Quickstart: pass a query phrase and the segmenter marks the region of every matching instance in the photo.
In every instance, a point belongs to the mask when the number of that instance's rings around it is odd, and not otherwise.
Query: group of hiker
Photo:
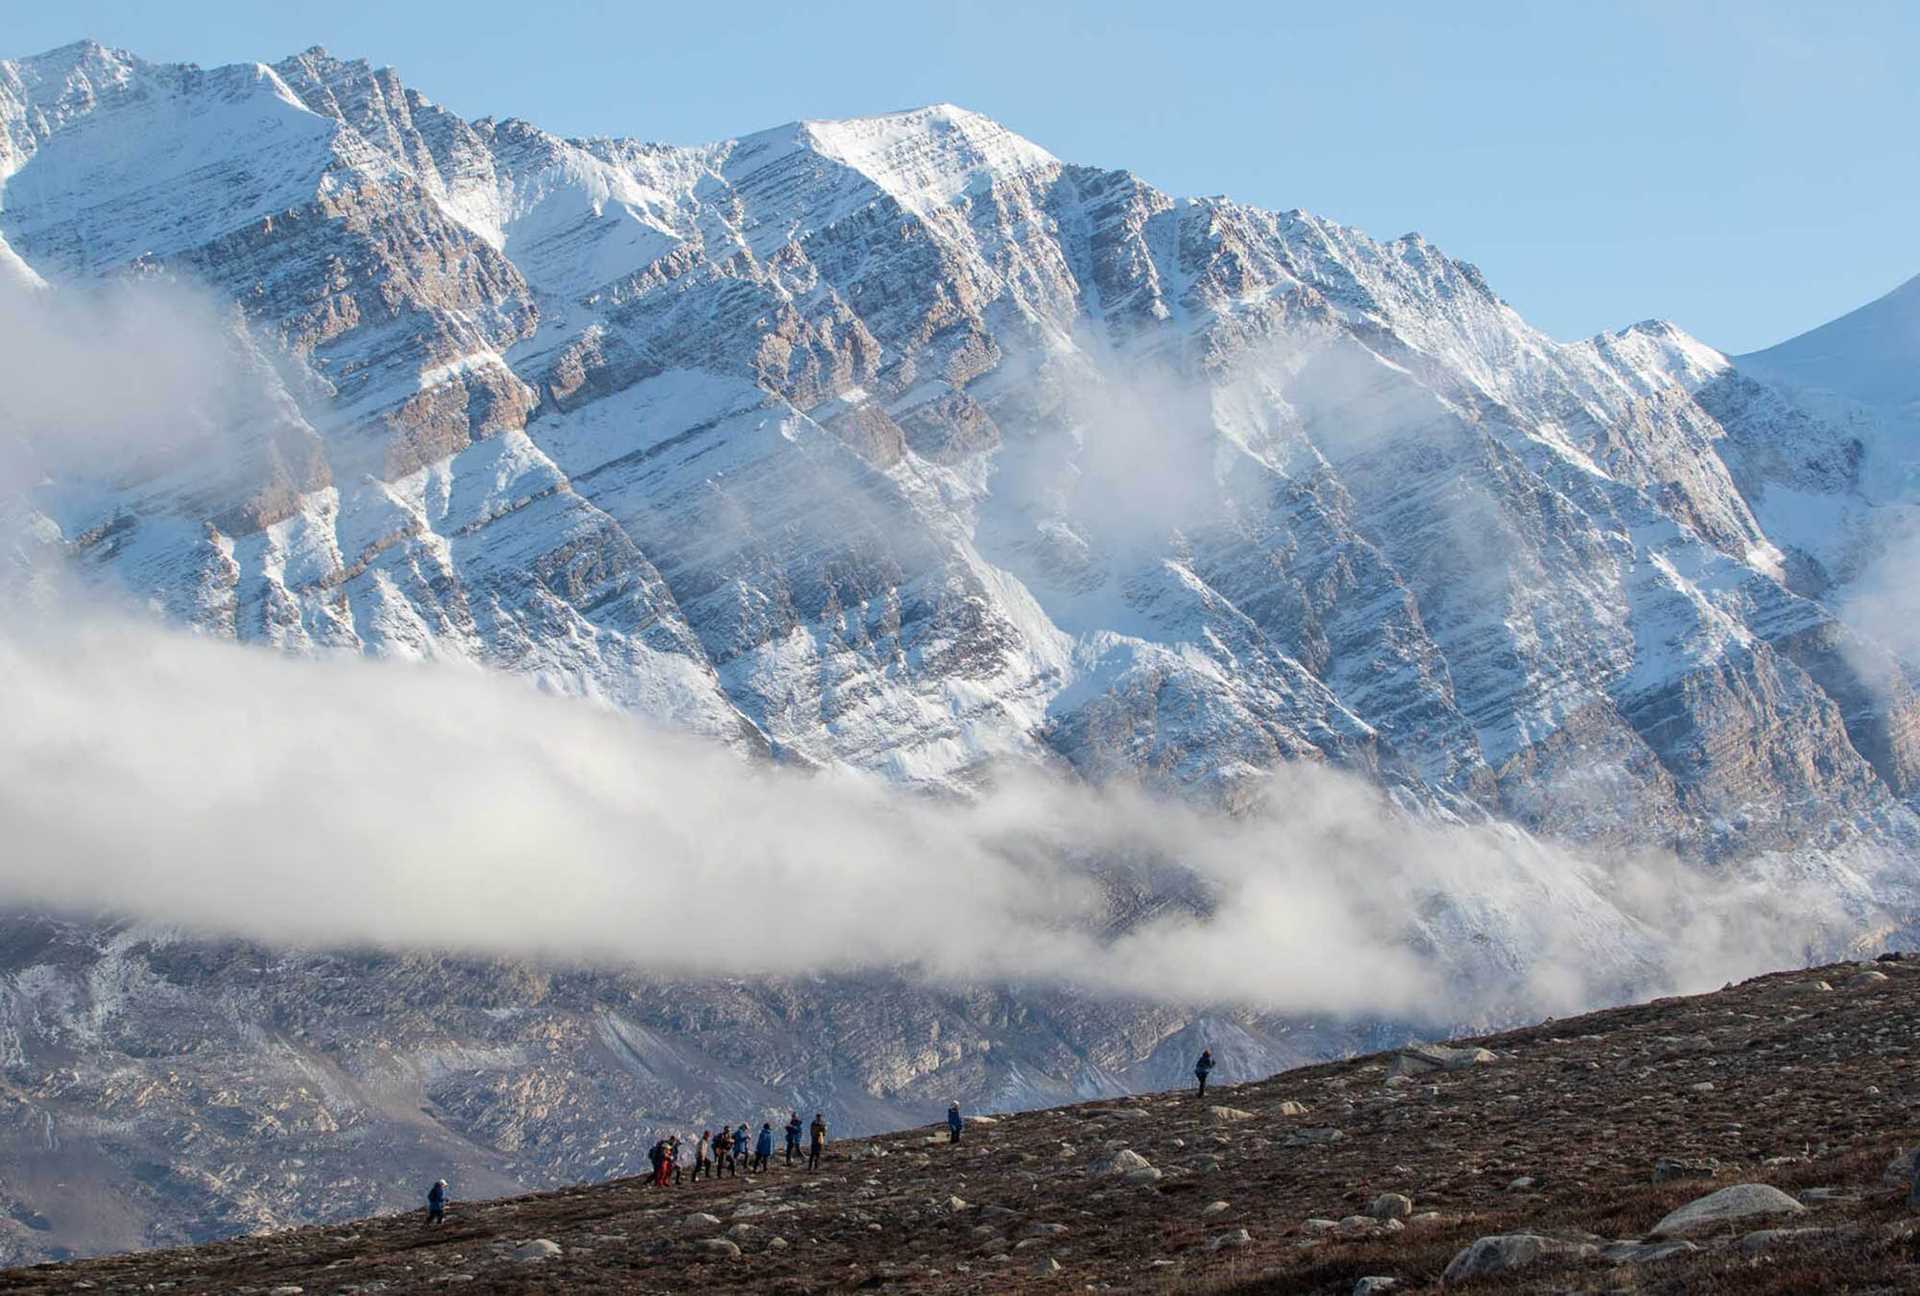
[[[737,1127],[722,1126],[718,1132],[703,1131],[693,1146],[690,1166],[685,1147],[677,1134],[657,1141],[649,1151],[653,1185],[661,1187],[677,1184],[690,1174],[689,1182],[697,1182],[704,1173],[709,1179],[768,1170],[774,1148],[774,1132],[770,1122],[763,1122],[756,1136],[752,1134],[750,1122],[743,1122]],[[809,1137],[808,1170],[817,1169],[827,1141],[828,1126],[823,1113],[816,1112],[810,1126],[805,1127]],[[803,1124],[796,1110],[785,1125],[785,1164],[792,1166],[800,1153]]]
[[[765,1172],[770,1166],[774,1143],[772,1123],[763,1121],[757,1134],[750,1134],[751,1122],[744,1121],[737,1127],[722,1126],[718,1132],[703,1131],[693,1146],[690,1165],[686,1163],[684,1146],[678,1135],[663,1137],[649,1151],[651,1185],[664,1188],[684,1181],[697,1183],[703,1173],[710,1179],[736,1176],[744,1166],[747,1173]],[[804,1126],[796,1109],[784,1126],[786,1165],[792,1166],[799,1155],[803,1127],[809,1138],[806,1169],[817,1170],[827,1142],[828,1126],[823,1114],[817,1111],[810,1125]],[[427,1195],[429,1223],[442,1223],[448,1200],[448,1185],[444,1179],[436,1181]],[[960,1143],[965,1124],[958,1101],[949,1105],[946,1117],[950,1145]],[[1203,1050],[1194,1068],[1199,1094],[1203,1098],[1214,1063],[1210,1050]]]

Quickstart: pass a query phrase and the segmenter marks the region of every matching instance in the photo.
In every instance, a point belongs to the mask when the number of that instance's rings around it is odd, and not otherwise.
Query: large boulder
[[[1590,1244],[1570,1242],[1540,1235],[1519,1233],[1481,1237],[1465,1247],[1449,1262],[1442,1276],[1443,1283],[1452,1284],[1471,1278],[1502,1273],[1526,1266],[1548,1257],[1580,1258],[1593,1254],[1597,1248]]]
[[[1416,1076],[1442,1071],[1456,1071],[1496,1061],[1496,1055],[1484,1048],[1457,1048],[1434,1044],[1415,1044],[1400,1050],[1390,1063],[1390,1075]]]
[[[1122,1148],[1101,1164],[1101,1168],[1104,1173],[1118,1175],[1126,1175],[1139,1170],[1152,1168],[1149,1160],[1128,1148]]]
[[[1404,1220],[1410,1217],[1413,1209],[1413,1203],[1409,1197],[1398,1193],[1385,1193],[1376,1197],[1369,1206],[1367,1214],[1374,1219],[1381,1220],[1395,1219]]]
[[[528,1262],[537,1262],[549,1260],[559,1256],[562,1252],[562,1248],[550,1239],[539,1238],[531,1240],[515,1248],[511,1255],[515,1261]]]
[[[1651,1231],[1654,1236],[1675,1236],[1711,1230],[1723,1223],[1764,1217],[1802,1214],[1807,1208],[1790,1196],[1771,1185],[1747,1183],[1732,1185],[1682,1206],[1664,1217]]]

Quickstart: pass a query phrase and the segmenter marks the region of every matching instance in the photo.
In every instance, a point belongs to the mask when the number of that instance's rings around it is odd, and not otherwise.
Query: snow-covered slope
[[[845,122],[801,122],[701,148],[555,137],[524,121],[461,121],[383,70],[310,50],[278,63],[201,71],[83,44],[0,66],[0,282],[14,260],[59,292],[125,272],[190,278],[238,311],[280,413],[225,463],[164,464],[130,484],[113,464],[46,476],[25,497],[39,534],[79,569],[214,633],[291,649],[474,661],[791,761],[850,766],[917,787],[963,793],[989,769],[1031,762],[1158,784],[1232,808],[1278,762],[1331,760],[1381,779],[1415,812],[1510,820],[1540,834],[1815,874],[1836,858],[1871,900],[1909,893],[1920,786],[1920,712],[1900,658],[1846,610],[1899,532],[1902,393],[1920,350],[1902,330],[1913,287],[1805,339],[1737,362],[1657,321],[1570,345],[1533,330],[1468,266],[1413,235],[1385,242],[1306,214],[1162,194],[1128,173],[1069,165],[981,116],[948,105]],[[1079,1031],[1109,1009],[987,1063],[914,1043],[926,1002],[901,989],[888,1023],[858,1038],[929,1084],[1006,1099],[1126,1083],[1192,1015],[1132,1006],[1092,1080]],[[1479,914],[1495,964],[1527,966],[1526,923]],[[773,1062],[728,1060],[764,1080]]]

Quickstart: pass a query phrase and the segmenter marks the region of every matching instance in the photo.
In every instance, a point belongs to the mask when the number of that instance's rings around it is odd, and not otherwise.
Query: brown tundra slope
[[[1909,959],[1769,975],[1713,993],[1619,1008],[1472,1040],[1300,1069],[1207,1095],[1168,1093],[974,1121],[956,1148],[936,1126],[833,1145],[820,1173],[785,1169],[661,1191],[629,1179],[504,1200],[455,1203],[444,1227],[410,1215],[0,1273],[0,1293],[173,1291],[234,1293],[595,1292],[750,1290],[1353,1292],[1903,1292],[1920,1290],[1920,1212],[1909,1198],[1913,1146],[1920,1141],[1920,962]],[[1668,1216],[1715,1193],[1704,1221]]]

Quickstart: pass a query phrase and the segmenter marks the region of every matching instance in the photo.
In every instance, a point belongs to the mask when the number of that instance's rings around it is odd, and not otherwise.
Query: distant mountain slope
[[[1744,370],[1799,388],[1836,394],[1888,409],[1912,411],[1920,396],[1920,375],[1915,372],[1914,357],[1920,353],[1920,276],[1916,276],[1878,299],[1824,325],[1768,349],[1737,357],[1735,363]]]

